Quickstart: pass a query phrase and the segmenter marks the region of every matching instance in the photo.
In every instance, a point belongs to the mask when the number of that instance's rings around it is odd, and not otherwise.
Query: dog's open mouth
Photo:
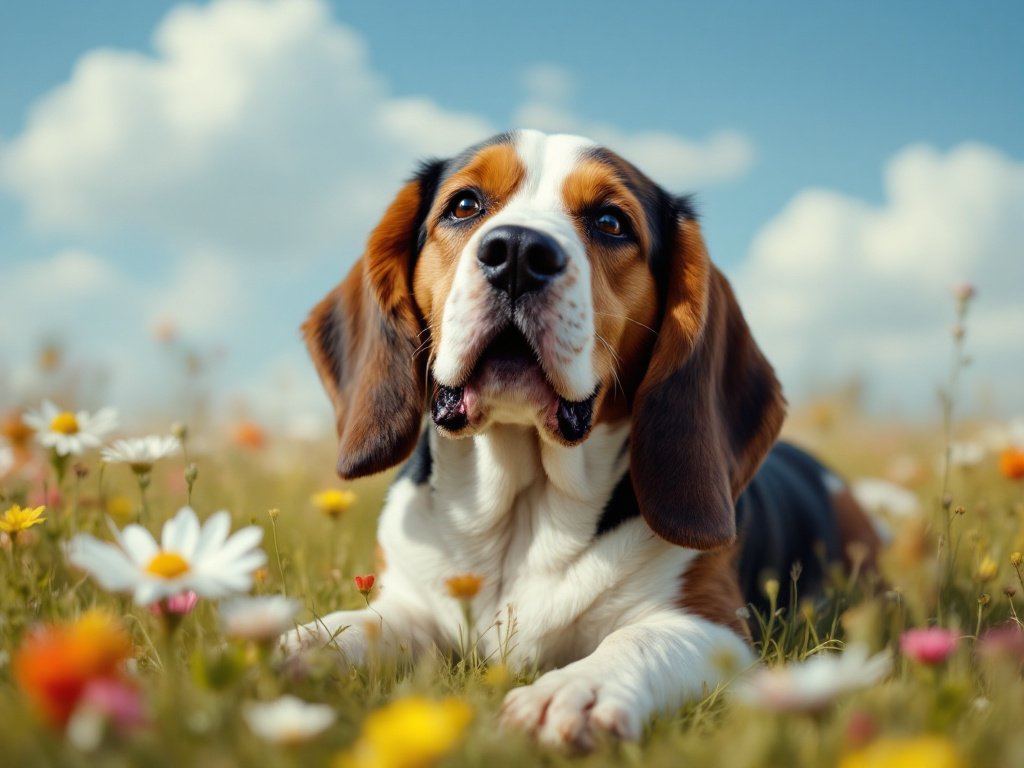
[[[540,409],[547,411],[544,421],[560,440],[568,444],[575,444],[582,440],[590,430],[596,393],[583,401],[571,401],[558,395],[546,377],[537,352],[520,330],[513,326],[507,326],[485,348],[466,383],[461,386],[436,385],[433,393],[431,412],[435,424],[449,433],[459,433],[471,423],[475,404],[481,396],[495,398],[516,398],[534,403]]]

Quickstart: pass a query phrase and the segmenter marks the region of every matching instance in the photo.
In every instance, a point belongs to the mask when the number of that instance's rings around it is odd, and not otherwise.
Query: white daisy
[[[299,601],[282,596],[239,597],[223,604],[220,609],[221,621],[225,634],[231,637],[259,642],[274,640],[287,630],[293,627],[294,619],[300,607]]]
[[[123,463],[128,465],[134,473],[140,474],[148,473],[152,468],[153,464],[160,460],[168,457],[178,451],[180,444],[177,438],[172,436],[147,436],[149,437],[117,440],[110,447],[102,449],[101,454],[104,461],[110,463]]]
[[[313,738],[331,725],[336,715],[330,706],[323,704],[311,704],[290,695],[285,695],[271,702],[249,702],[243,710],[243,715],[250,729],[260,738],[278,744],[296,744]]]
[[[142,526],[133,524],[120,531],[110,524],[117,544],[103,542],[87,534],[78,534],[68,544],[67,555],[70,563],[90,573],[103,588],[113,591],[133,593],[136,604],[148,605],[191,589],[202,597],[215,598],[247,591],[252,585],[254,571],[265,564],[267,555],[258,547],[264,531],[256,526],[244,527],[229,538],[230,516],[225,510],[214,513],[201,528],[194,510],[184,506],[174,518],[164,523],[160,543]]]
[[[862,645],[851,645],[842,654],[820,653],[803,662],[776,668],[764,668],[736,684],[735,692],[738,697],[755,707],[782,712],[812,712],[820,710],[842,694],[875,684],[888,675],[893,664],[889,651],[884,651],[869,658],[867,648]]]
[[[85,449],[99,447],[103,437],[115,429],[117,425],[117,411],[112,408],[105,408],[91,415],[83,410],[73,413],[69,411],[61,411],[55,404],[46,400],[38,411],[31,411],[23,415],[23,422],[35,430],[37,441],[45,447],[52,448],[61,456],[81,454]]]

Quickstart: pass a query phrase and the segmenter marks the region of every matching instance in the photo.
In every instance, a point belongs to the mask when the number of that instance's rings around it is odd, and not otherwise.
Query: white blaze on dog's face
[[[619,158],[580,137],[524,131],[495,139],[450,162],[438,186],[420,234],[422,244],[413,277],[414,299],[426,322],[432,345],[430,368],[436,386],[430,394],[433,422],[452,437],[475,433],[496,422],[535,425],[544,438],[568,445],[584,440],[594,421],[626,417],[625,394],[637,381],[622,381],[624,371],[641,370],[653,344],[659,302],[650,263],[656,187]]]

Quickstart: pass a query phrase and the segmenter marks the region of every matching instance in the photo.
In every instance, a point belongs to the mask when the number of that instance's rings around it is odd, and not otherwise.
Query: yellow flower
[[[976,580],[982,583],[992,580],[998,574],[998,564],[991,556],[985,555],[977,568],[975,575]]]
[[[940,736],[927,735],[907,738],[883,738],[873,742],[861,750],[848,754],[840,761],[839,768],[916,768],[921,765],[930,768],[963,768],[964,764],[949,740]]]
[[[33,508],[23,508],[16,504],[6,510],[0,518],[0,530],[10,534],[16,534],[35,525],[40,524],[47,519],[41,516],[45,510],[45,505]]]
[[[370,714],[365,720],[361,736],[347,753],[342,754],[335,762],[334,768],[424,768],[435,764],[456,747],[473,716],[471,707],[460,699],[450,698],[438,701],[416,696],[398,700]]]
[[[479,591],[483,581],[483,577],[473,574],[461,574],[449,578],[444,582],[451,597],[458,599],[470,599],[476,596]]]
[[[130,520],[134,520],[136,512],[135,506],[131,500],[125,496],[112,496],[106,500],[106,512],[119,523],[125,523]]]
[[[336,489],[325,489],[313,495],[311,500],[314,506],[331,518],[338,518],[352,506],[358,497],[352,491]]]

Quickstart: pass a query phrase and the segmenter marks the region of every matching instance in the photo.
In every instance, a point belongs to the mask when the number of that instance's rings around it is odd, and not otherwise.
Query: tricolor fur
[[[785,408],[775,374],[754,342],[725,278],[710,262],[690,202],[667,194],[621,157],[580,137],[523,131],[498,136],[450,160],[427,163],[396,196],[349,276],[314,309],[304,328],[310,351],[337,412],[340,475],[350,478],[385,470],[410,457],[391,489],[380,520],[379,541],[386,564],[374,610],[332,613],[291,636],[292,647],[333,640],[355,664],[364,659],[368,636],[383,618],[385,648],[419,651],[433,644],[455,650],[466,633],[464,612],[444,587],[448,577],[470,572],[484,579],[471,609],[482,655],[505,653],[511,664],[552,670],[507,696],[502,718],[552,744],[589,747],[601,732],[636,739],[649,716],[701,695],[753,661],[745,625],[736,613],[753,595],[741,592],[739,573],[787,572],[794,559],[809,559],[818,537],[785,529],[795,510],[820,519],[833,556],[841,556],[851,536],[875,545],[855,510],[835,513],[822,467],[792,448],[780,448],[769,478],[778,491],[741,515],[741,527],[776,527],[788,546],[767,552],[759,529],[738,545],[736,502],[777,438]]]

